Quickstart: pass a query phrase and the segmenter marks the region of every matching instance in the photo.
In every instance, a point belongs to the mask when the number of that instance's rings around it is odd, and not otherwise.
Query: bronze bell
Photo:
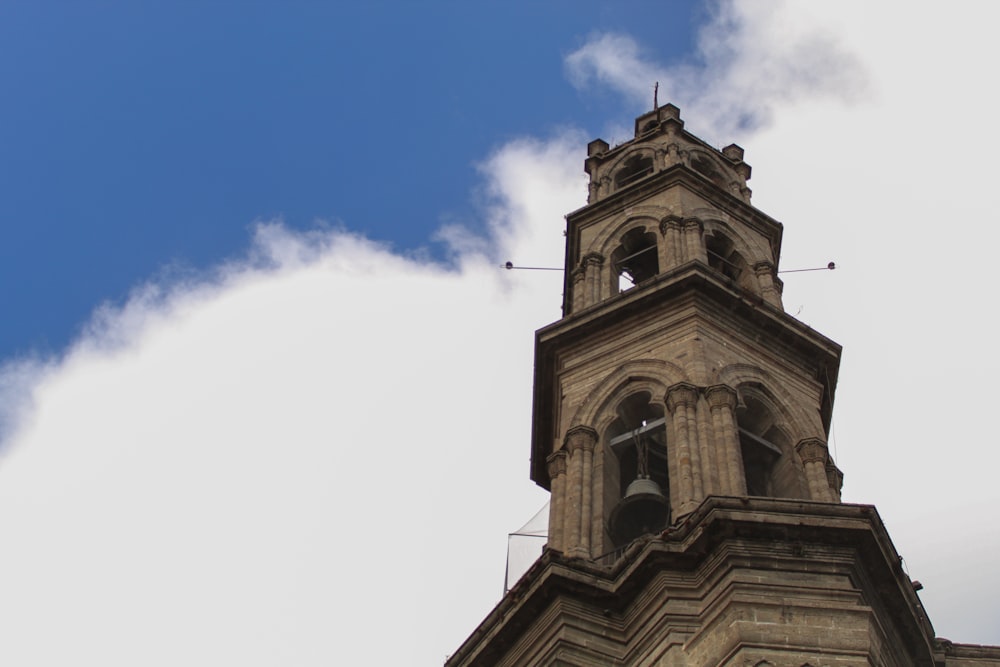
[[[669,519],[669,502],[656,481],[644,476],[640,476],[628,485],[624,497],[613,510],[609,518],[609,527],[613,541],[618,545],[623,545],[642,535],[657,532],[666,527]]]

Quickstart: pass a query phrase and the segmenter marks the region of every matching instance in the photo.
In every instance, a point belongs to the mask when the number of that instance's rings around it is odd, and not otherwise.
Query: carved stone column
[[[586,270],[584,266],[579,266],[571,272],[570,280],[572,293],[571,296],[571,312],[576,312],[585,308],[585,286]]]
[[[700,452],[702,487],[703,496],[719,495],[721,491],[720,472],[724,472],[724,468],[720,471],[724,464],[720,464],[719,448],[716,442],[711,413],[706,398],[702,395],[697,402],[697,429]]]
[[[679,155],[679,146],[675,143],[671,143],[666,148],[666,153],[664,157],[664,168],[676,165],[681,163],[681,159]]]
[[[569,455],[567,480],[568,496],[566,531],[566,553],[582,557],[590,557],[589,549],[592,500],[592,490],[590,485],[593,453],[597,438],[596,431],[583,425],[572,428],[567,434],[565,448]]]
[[[796,450],[803,463],[811,496],[813,500],[829,502],[833,500],[826,471],[826,466],[829,460],[826,443],[818,438],[808,438],[799,442],[796,446]]]
[[[661,271],[666,271],[674,268],[684,263],[683,221],[679,216],[669,215],[660,222],[660,230],[663,241],[660,251]]]
[[[843,472],[834,464],[832,460],[828,460],[825,469],[831,495],[834,502],[841,502],[841,493],[843,481]]]
[[[697,435],[691,431],[696,425],[696,421],[689,419],[689,413],[695,406],[698,395],[697,388],[687,383],[680,383],[671,387],[667,393],[667,406],[671,413],[675,440],[674,453],[671,459],[671,486],[678,489],[678,502],[676,515],[684,515],[694,510],[700,499],[696,496],[695,476],[701,473],[693,464],[693,450],[697,445]]]
[[[701,220],[694,218],[689,218],[684,220],[684,232],[686,252],[685,261],[699,260],[707,264],[707,251],[702,238],[704,229]]]
[[[548,539],[548,547],[561,552],[565,550],[564,539],[564,526],[565,522],[567,454],[566,449],[559,449],[547,457],[547,468],[551,483],[551,494]]]
[[[761,294],[766,302],[780,309],[782,306],[781,295],[775,284],[775,267],[771,262],[763,261],[755,264],[753,268]]]
[[[598,303],[601,299],[601,274],[604,261],[604,257],[597,253],[589,253],[582,258],[582,263],[585,273],[585,285],[584,290],[585,294],[584,303],[584,307]]]
[[[720,480],[723,494],[741,496],[746,494],[746,485],[742,459],[742,453],[734,413],[737,402],[737,395],[734,389],[726,385],[715,385],[706,389],[706,396],[711,410],[713,428],[716,435],[716,442],[719,449],[717,457],[720,470]]]

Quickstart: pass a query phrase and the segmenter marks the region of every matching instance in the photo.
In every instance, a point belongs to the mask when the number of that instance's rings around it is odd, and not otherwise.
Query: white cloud
[[[660,82],[659,100],[677,103],[696,124],[696,132],[710,142],[724,141],[731,135],[752,131],[767,124],[776,109],[803,99],[855,100],[867,91],[867,78],[860,61],[840,44],[839,36],[818,16],[811,16],[808,11],[779,2],[714,2],[710,21],[699,30],[696,55],[691,61],[667,66],[655,62],[629,35],[610,33],[597,34],[564,60],[571,83],[585,93],[596,85],[609,86],[633,102],[638,113],[651,107],[653,82]]]
[[[557,267],[562,260],[562,215],[584,202],[580,163],[585,138],[569,136],[547,141],[516,141],[484,162],[493,238],[486,243],[450,228],[456,269],[419,261],[337,229],[298,236],[275,223],[259,226],[250,256],[204,279],[144,287],[122,309],[104,309],[86,336],[59,361],[9,363],[0,374],[0,416],[12,423],[0,464],[0,597],[0,663],[21,665],[65,664],[69,660],[107,664],[322,664],[365,656],[377,645],[386,664],[440,664],[486,614],[501,592],[506,532],[517,528],[545,499],[527,479],[532,329],[557,317],[562,277],[556,272],[504,272],[499,262]],[[990,187],[999,179],[992,157],[990,71],[998,47],[980,6],[908,4],[905,31],[892,8],[840,3],[726,4],[700,39],[702,64],[679,69],[656,65],[624,36],[597,38],[567,64],[579,85],[609,85],[647,105],[651,73],[661,80],[661,101],[677,100],[692,130],[746,145],[759,207],[786,222],[784,267],[839,262],[838,272],[787,276],[786,307],[846,347],[834,425],[838,461],[847,474],[846,500],[878,505],[940,633],[955,640],[999,643],[1000,585],[991,558],[1000,546],[987,510],[1000,501],[993,479],[1000,455],[992,436],[997,362],[990,353],[996,322],[989,288],[995,281]]]
[[[61,665],[69,659],[106,664],[323,664],[365,661],[372,646],[381,646],[385,663],[439,665],[487,613],[501,593],[506,536],[545,501],[527,478],[532,330],[558,316],[561,274],[502,272],[499,259],[460,249],[456,270],[404,257],[367,240],[339,230],[297,234],[270,222],[258,226],[249,256],[199,281],[142,287],[122,308],[103,307],[82,339],[42,374],[11,366],[0,378],[32,394],[34,410],[7,439],[0,474],[0,623],[4,628],[0,662],[21,665]],[[578,171],[580,141],[519,141],[493,155],[482,167],[495,207],[488,213],[494,254],[550,265],[561,262],[561,214],[581,204],[585,188]],[[385,644],[383,628],[393,627],[394,642]]]

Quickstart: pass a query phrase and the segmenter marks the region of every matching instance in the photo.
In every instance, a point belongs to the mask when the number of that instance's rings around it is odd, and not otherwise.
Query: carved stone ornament
[[[827,445],[824,441],[818,438],[809,438],[801,440],[796,446],[796,450],[804,464],[815,461],[821,462],[825,465],[828,459]]]
[[[564,449],[572,455],[576,450],[593,450],[597,440],[597,433],[590,427],[581,425],[571,428],[566,436]]]
[[[659,226],[661,234],[665,235],[669,229],[681,229],[683,225],[683,220],[680,216],[672,215],[668,215],[661,221]]]
[[[710,407],[713,408],[735,407],[737,403],[737,393],[735,389],[727,385],[721,384],[708,387],[705,391],[705,395]]]
[[[753,269],[756,275],[774,275],[774,266],[771,262],[767,261],[761,261],[754,264]]]
[[[704,225],[701,219],[694,217],[684,219],[683,223],[685,228],[697,229],[700,234],[704,231]]]
[[[566,473],[566,463],[567,453],[564,449],[560,449],[549,455],[546,460],[547,464],[547,469],[550,479],[554,479]]]
[[[667,392],[667,405],[671,412],[675,411],[677,406],[694,404],[697,400],[698,394],[698,388],[693,385],[686,383],[679,383],[670,387]]]

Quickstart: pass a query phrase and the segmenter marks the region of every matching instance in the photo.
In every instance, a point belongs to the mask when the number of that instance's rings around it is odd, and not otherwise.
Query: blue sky
[[[14,2],[0,6],[0,87],[5,101],[0,112],[0,183],[5,194],[0,205],[3,241],[0,245],[0,309],[6,322],[0,333],[0,358],[31,351],[56,352],[72,338],[95,306],[105,300],[120,302],[134,285],[160,272],[200,269],[246,250],[251,223],[280,217],[292,229],[310,229],[318,223],[341,225],[406,250],[421,249],[442,256],[433,234],[444,221],[482,227],[475,164],[510,138],[574,127],[598,134],[607,122],[630,117],[642,109],[612,93],[582,94],[563,75],[562,59],[597,31],[625,31],[642,39],[655,59],[671,62],[690,58],[695,21],[708,11],[696,2],[634,3],[617,9],[597,2],[498,3]]]
[[[528,480],[533,331],[559,317],[559,272],[505,272],[499,262],[558,267],[563,258],[563,215],[585,203],[585,143],[599,136],[613,143],[629,139],[634,117],[650,108],[654,80],[694,133],[717,147],[737,142],[747,150],[754,205],[785,224],[780,269],[838,265],[837,271],[786,274],[785,311],[845,346],[829,446],[845,475],[844,500],[877,505],[939,635],[956,641],[1000,644],[1000,534],[983,518],[1000,500],[997,484],[995,310],[996,184],[994,63],[1000,62],[996,8],[981,2],[908,2],[905,22],[891,3],[730,0],[717,2],[369,3],[0,3],[0,537],[0,664],[241,665],[368,663],[374,645],[388,664],[440,665],[496,603],[502,591],[507,537],[543,507],[547,495]]]

